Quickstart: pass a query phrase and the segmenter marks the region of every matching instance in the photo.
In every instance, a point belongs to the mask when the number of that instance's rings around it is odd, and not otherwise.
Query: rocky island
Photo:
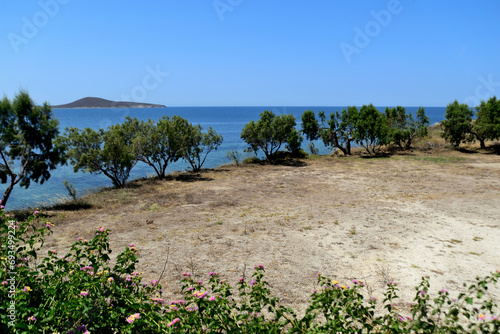
[[[67,104],[59,105],[52,106],[53,109],[74,109],[97,108],[166,108],[166,106],[164,105],[145,103],[130,102],[124,101],[113,101],[95,97],[86,97]]]

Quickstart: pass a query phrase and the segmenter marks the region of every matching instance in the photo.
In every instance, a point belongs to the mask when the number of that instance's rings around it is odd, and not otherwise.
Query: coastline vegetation
[[[484,298],[487,289],[498,282],[499,272],[477,279],[476,283],[464,287],[457,299],[452,299],[446,289],[431,297],[429,291],[429,277],[424,277],[415,290],[415,299],[407,312],[401,312],[394,306],[398,296],[398,286],[392,282],[387,283],[383,301],[367,299],[361,281],[337,282],[321,275],[317,275],[317,289],[312,292],[305,316],[299,316],[291,308],[281,305],[278,298],[274,297],[265,279],[265,268],[257,264],[251,278],[242,277],[234,287],[217,273],[208,273],[208,282],[195,281],[188,272],[181,279],[183,299],[175,301],[164,300],[161,279],[145,283],[136,271],[138,260],[136,247],[131,244],[111,262],[108,229],[98,227],[92,240],[77,239],[67,254],[60,255],[50,249],[45,256],[40,253],[46,237],[52,233],[54,226],[37,212],[18,213],[14,218],[3,211],[8,193],[0,208],[1,252],[0,302],[5,312],[0,315],[2,332],[23,333],[182,333],[191,332],[258,333],[332,333],[496,333],[500,329],[497,301]],[[192,172],[178,177],[191,177],[200,171],[207,155],[222,144],[222,137],[210,128],[204,133],[199,125],[195,126],[177,116],[163,118],[156,123],[128,119],[122,124],[98,130],[70,128],[59,137],[56,120],[51,119],[50,107],[37,108],[23,91],[18,101],[26,101],[24,109],[17,109],[18,97],[12,103],[6,98],[2,101],[0,119],[2,130],[0,134],[0,178],[3,183],[17,176],[11,167],[20,159],[31,174],[24,174],[27,181],[20,185],[28,188],[29,181],[42,182],[50,177],[50,170],[67,159],[78,170],[104,174],[111,178],[116,188],[108,191],[126,191],[128,174],[138,160],[144,161],[154,169],[159,180],[174,178],[165,174],[166,164],[184,158],[191,163]],[[453,163],[462,161],[460,157],[433,156],[425,157],[404,156],[404,152],[413,149],[428,151],[437,148],[440,135],[456,149],[463,143],[480,142],[481,149],[487,148],[486,143],[500,138],[500,103],[494,97],[477,107],[477,118],[472,120],[473,110],[455,101],[447,106],[446,119],[440,125],[431,127],[423,109],[419,109],[415,119],[401,107],[387,108],[383,114],[373,106],[351,107],[327,116],[320,112],[318,121],[312,111],[303,112],[301,133],[310,141],[321,139],[325,145],[345,155],[362,155],[361,149],[352,148],[352,142],[360,145],[369,156],[386,156],[392,152],[403,152],[397,157],[435,163]],[[303,140],[292,115],[277,116],[265,110],[258,121],[247,124],[241,134],[252,152],[263,151],[267,161],[251,158],[240,161],[241,157],[236,151],[228,152],[228,158],[238,165],[245,163],[280,163],[308,156],[300,148]],[[32,124],[50,124],[53,136],[44,137],[49,148],[49,162],[45,162],[27,149],[17,150],[24,143],[29,149],[39,142],[30,144],[24,132],[14,130],[25,126],[14,118],[24,112]],[[81,207],[87,205],[85,199],[76,197],[76,190],[68,183],[67,188],[73,199],[71,203]],[[377,311],[377,305],[383,305],[384,312]],[[497,152],[497,145],[489,148]],[[284,146],[288,152],[279,151]]]

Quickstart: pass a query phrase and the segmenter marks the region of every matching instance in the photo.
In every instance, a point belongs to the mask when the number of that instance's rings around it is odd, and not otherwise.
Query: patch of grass
[[[450,156],[440,155],[438,156],[406,156],[402,157],[403,159],[408,160],[418,161],[425,162],[440,164],[449,164],[465,162],[468,159],[464,157],[454,156]]]

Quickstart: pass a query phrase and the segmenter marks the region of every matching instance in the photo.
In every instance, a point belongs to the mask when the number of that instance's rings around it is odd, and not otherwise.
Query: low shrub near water
[[[1,262],[2,266],[0,291],[1,319],[0,332],[5,333],[189,333],[213,332],[226,333],[419,333],[499,333],[500,326],[496,301],[485,299],[487,287],[497,283],[499,271],[476,281],[455,299],[451,299],[448,291],[442,289],[434,299],[429,296],[429,277],[423,277],[421,284],[417,286],[415,300],[404,314],[394,305],[399,295],[396,283],[389,283],[382,301],[364,298],[363,283],[355,280],[348,286],[317,274],[317,289],[313,291],[304,317],[298,317],[291,308],[280,305],[278,298],[272,296],[264,275],[266,269],[261,265],[255,267],[251,279],[241,278],[234,288],[217,273],[209,273],[207,282],[196,281],[188,272],[181,277],[182,299],[171,301],[164,300],[161,283],[156,279],[145,284],[135,269],[137,261],[137,249],[131,243],[114,261],[110,261],[109,230],[99,227],[91,240],[78,239],[67,254],[60,256],[52,249],[44,257],[39,254],[44,242],[44,238],[52,233],[53,225],[39,217],[37,212],[24,222],[11,221],[2,211],[0,215],[1,231]],[[380,302],[384,308],[384,312],[377,312]]]

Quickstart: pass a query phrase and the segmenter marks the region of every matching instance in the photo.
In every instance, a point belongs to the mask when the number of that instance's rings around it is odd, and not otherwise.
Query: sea
[[[223,143],[219,148],[208,155],[203,168],[214,168],[231,162],[227,157],[227,152],[233,150],[238,151],[242,159],[255,155],[253,152],[243,152],[248,147],[240,137],[243,127],[252,120],[257,121],[260,117],[260,113],[265,110],[271,110],[275,115],[293,114],[297,121],[297,128],[300,129],[300,116],[306,110],[323,111],[328,115],[332,112],[346,108],[341,106],[320,107],[316,106],[248,107],[225,107],[183,107],[149,108],[62,109],[53,109],[54,117],[58,119],[61,133],[68,127],[75,127],[82,129],[89,127],[96,130],[100,128],[107,129],[110,125],[122,123],[128,117],[144,120],[150,119],[156,121],[166,115],[170,116],[177,115],[186,119],[194,125],[199,124],[205,130],[210,127],[223,136]],[[87,173],[80,171],[75,173],[72,166],[68,164],[51,171],[51,177],[43,185],[32,182],[28,189],[22,188],[17,185],[12,192],[5,210],[35,209],[69,199],[68,191],[62,183],[66,180],[77,190],[77,196],[81,196],[104,187],[111,187],[113,182],[105,176]],[[132,169],[129,180],[152,176],[156,175],[151,167],[140,162]],[[425,107],[425,111],[430,120],[431,125],[444,120],[445,107]],[[169,165],[167,169],[168,173],[188,170],[189,164],[180,160]],[[314,143],[320,154],[330,154],[331,150],[323,145],[320,141]],[[407,111],[415,113],[419,107],[406,107]],[[7,184],[0,184],[0,195],[6,190]],[[307,151],[308,142],[304,139],[303,148]],[[376,107],[383,112],[386,107]]]

